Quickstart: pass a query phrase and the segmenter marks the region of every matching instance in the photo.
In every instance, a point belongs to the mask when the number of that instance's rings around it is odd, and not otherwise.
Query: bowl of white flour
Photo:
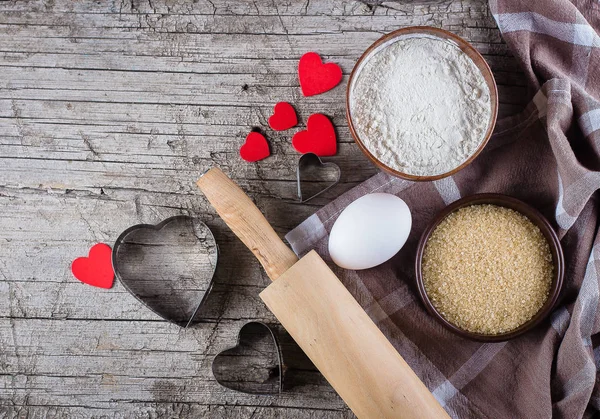
[[[493,130],[497,115],[497,88],[492,72],[482,56],[465,40],[447,31],[429,27],[411,27],[398,30],[382,37],[367,49],[355,66],[348,82],[347,99],[347,117],[351,133],[362,151],[380,168],[396,176],[412,180],[430,181],[452,175],[469,164],[484,148]]]

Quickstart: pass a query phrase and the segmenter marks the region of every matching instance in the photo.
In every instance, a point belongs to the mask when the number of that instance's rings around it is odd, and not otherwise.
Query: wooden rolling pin
[[[448,418],[447,414],[437,401],[318,254],[312,251],[299,260],[283,242],[248,196],[218,168],[213,168],[203,175],[197,184],[221,217],[232,230],[256,256],[273,282],[259,296],[337,392],[359,418]]]

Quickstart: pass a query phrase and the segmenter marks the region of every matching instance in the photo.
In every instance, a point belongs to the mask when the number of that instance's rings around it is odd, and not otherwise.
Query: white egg
[[[339,216],[331,230],[328,246],[331,258],[339,267],[355,270],[367,269],[381,264],[393,257],[404,245],[410,233],[412,222],[410,210],[403,200],[394,195],[385,193],[372,193],[364,196],[351,203]]]

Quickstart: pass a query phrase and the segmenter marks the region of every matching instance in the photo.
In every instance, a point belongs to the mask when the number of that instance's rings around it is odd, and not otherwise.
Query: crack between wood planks
[[[228,18],[234,18],[238,16],[247,16],[244,13],[240,14],[233,13],[229,8],[223,8],[231,13],[192,13],[187,11],[185,12],[172,12],[169,10],[160,13],[161,16],[166,17],[174,17],[203,16],[207,17],[212,16],[216,16]],[[132,16],[130,17],[138,16],[140,12],[131,13],[122,11],[122,8],[120,14],[119,11],[113,12],[95,12],[88,10],[81,10],[75,11],[61,10],[58,14],[65,15],[94,16],[98,16],[99,15],[108,17],[115,15]],[[335,17],[349,17],[351,15],[343,14],[327,14],[328,16]],[[307,18],[322,17],[323,13],[319,14],[309,15],[301,15]],[[369,17],[371,14],[358,14],[356,15],[352,15],[351,17]],[[390,1],[372,0],[371,3],[386,3]],[[282,16],[293,17],[298,17],[298,14],[291,14],[285,14]],[[265,13],[260,16],[267,17],[275,16],[273,14]],[[28,23],[15,23],[15,25],[28,25]],[[62,24],[50,25],[51,26],[69,26]],[[208,3],[213,4],[215,2],[206,0]],[[121,5],[125,3],[126,0],[121,1]],[[361,1],[361,3],[365,3],[369,0]],[[442,0],[447,2],[450,0]]]
[[[167,321],[161,318],[150,318],[146,319],[134,318],[101,318],[83,317],[79,318],[73,317],[66,317],[56,318],[37,316],[0,316],[0,320],[9,320],[29,321],[33,320],[46,321],[57,321],[61,322],[65,321],[80,322],[102,322],[129,323],[152,323],[159,324],[157,323],[167,324]],[[242,317],[229,319],[224,317],[223,320],[234,321],[246,320],[247,319]],[[208,321],[197,323],[212,323],[219,318],[215,317],[216,318],[204,318]]]
[[[225,403],[202,403],[195,401],[176,401],[177,404],[193,405],[208,406],[212,406],[221,408],[226,407],[242,407],[251,408],[256,407],[272,409],[287,409],[305,411],[341,412],[345,412],[350,411],[348,407],[344,405],[339,408],[329,408],[319,407],[312,405],[310,407],[296,406],[292,406],[284,404],[278,405],[272,403],[268,405],[260,405],[243,403],[236,401],[233,405]],[[115,402],[138,403],[151,403],[153,404],[158,403],[171,404],[174,402],[157,402],[153,400],[133,399],[122,399],[114,398],[110,400]],[[245,395],[253,399],[254,399],[253,395]],[[331,393],[335,394],[332,388]],[[341,404],[341,399],[337,398],[338,399]]]
[[[250,284],[244,284],[228,282],[220,282],[218,284],[224,288],[229,287],[247,289],[253,289],[258,288],[260,291],[266,287],[264,285]],[[63,281],[57,281],[34,278],[36,284],[52,284],[57,285],[63,283]],[[22,280],[20,279],[14,279],[8,280],[6,281],[16,284],[32,284],[32,281],[27,279]],[[123,290],[110,290],[116,294],[130,295],[129,291]],[[246,318],[238,317],[232,317],[230,318],[224,317],[224,320],[243,320]],[[77,287],[81,285],[79,282],[72,282],[68,281],[64,283]],[[214,289],[211,292],[224,294],[227,291]],[[53,240],[53,242],[67,242],[72,243],[72,240]],[[201,317],[204,318],[217,319],[218,317]],[[23,318],[29,318],[31,317],[23,316]],[[0,318],[8,318],[0,316]]]
[[[145,319],[137,317],[125,318],[118,318],[110,317],[102,318],[80,317],[57,316],[53,317],[47,316],[0,316],[0,320],[37,321],[64,321],[88,323],[90,322],[115,323],[129,323],[134,322],[138,323],[161,324],[167,323],[167,321],[162,319]],[[201,320],[197,320],[191,325],[192,329],[195,325],[206,324],[215,325],[219,322],[231,322],[236,323],[240,322],[257,321],[256,315],[230,317],[221,315],[215,316],[203,316]],[[132,350],[124,349],[115,349],[115,350],[128,352]],[[159,350],[165,352],[182,352],[180,351]],[[258,320],[268,320],[272,321],[272,319],[266,317]],[[210,349],[207,349],[206,354],[210,354]],[[141,351],[139,348],[134,351]],[[140,307],[140,311],[145,308]],[[197,352],[195,349],[193,352]]]
[[[209,13],[192,13],[188,11],[182,12],[172,12],[169,10],[159,13],[162,17],[202,17],[217,16],[227,18],[234,18],[237,16],[253,16],[243,12],[242,14],[234,13],[228,8],[222,9],[230,12],[216,14],[216,8],[213,1],[206,0],[215,9]],[[113,15],[117,15],[134,17],[143,14],[150,14],[152,13],[140,12],[135,8],[134,12],[123,12],[122,6],[126,0],[120,2],[121,7],[120,10],[115,12],[96,12],[88,10],[81,10],[75,11],[61,10],[58,14],[65,15],[94,16],[102,15],[108,18]],[[406,0],[402,3],[397,0],[358,0],[364,4],[370,4],[384,7],[389,3],[397,3],[401,5],[411,4],[410,0]],[[436,6],[443,4],[454,3],[450,0],[422,0],[419,2],[415,2],[417,6],[429,5]],[[370,17],[372,14],[349,14],[345,13],[339,14],[328,13],[325,15],[338,18],[347,17]],[[322,17],[325,13],[311,15],[305,14],[300,16],[308,18]],[[275,15],[270,13],[262,13],[261,17],[271,17]],[[281,16],[292,17],[298,17],[297,13],[294,14],[290,13]],[[391,11],[402,12],[402,10],[388,6]],[[46,26],[69,26],[64,24],[49,24]],[[23,23],[11,23],[14,25],[29,25],[25,22]],[[121,28],[117,26],[110,26],[110,28]],[[462,13],[467,14],[463,8]],[[130,28],[129,25],[123,28]],[[157,11],[153,14],[159,14]],[[417,17],[423,16],[418,14]]]
[[[187,69],[177,70],[165,70],[157,69],[153,70],[145,69],[136,69],[118,68],[84,67],[51,66],[39,65],[18,65],[14,64],[0,63],[0,67],[31,69],[36,69],[86,71],[111,72],[138,73],[177,74],[212,75],[222,74],[222,71],[196,71]],[[481,54],[485,57],[513,58],[512,54],[508,49],[503,41],[494,42],[490,41],[483,42],[477,41],[471,41],[473,45],[501,46],[505,47],[504,53],[500,53],[486,52]],[[239,56],[237,60],[250,62],[259,61],[264,61],[267,57],[247,57]],[[250,73],[246,71],[235,72],[233,68],[229,68],[227,74],[232,75],[255,75],[255,72]],[[276,58],[276,61],[286,62],[287,61],[297,61],[298,57],[294,56],[287,57],[281,56]],[[328,56],[335,57],[348,57],[356,59],[359,54],[332,54]],[[52,55],[76,55],[88,56],[91,54],[53,52]],[[0,53],[13,54],[27,54],[23,52],[8,51],[0,49]],[[161,56],[151,55],[143,55],[139,54],[134,57],[141,57],[156,58]],[[226,65],[226,63],[214,61],[206,64]],[[522,72],[515,63],[514,72]],[[281,72],[280,75],[292,75],[296,73]],[[112,51],[107,51],[103,54],[110,54]],[[285,35],[284,34],[272,34],[278,36]],[[254,35],[262,35],[260,32]],[[345,33],[350,33],[350,31],[345,31]]]
[[[14,408],[26,408],[26,410],[24,415],[17,414],[15,417],[21,418],[22,417],[28,419],[35,416],[26,413],[29,409],[33,407],[40,408],[44,408],[51,412],[46,417],[46,414],[42,413],[42,417],[52,418],[54,413],[55,408],[82,408],[86,410],[90,410],[94,409],[99,410],[107,410],[115,411],[114,407],[108,407],[94,406],[82,404],[53,404],[51,403],[37,404],[29,402],[22,404],[16,403],[13,401],[9,407]]]

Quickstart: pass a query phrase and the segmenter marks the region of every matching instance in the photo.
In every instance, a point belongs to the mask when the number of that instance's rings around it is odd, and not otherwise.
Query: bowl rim
[[[563,285],[565,265],[563,251],[558,237],[551,224],[539,211],[523,201],[507,195],[495,193],[481,193],[467,196],[452,203],[440,211],[430,223],[422,234],[418,243],[415,264],[416,282],[420,297],[427,311],[440,323],[446,328],[458,335],[472,340],[486,342],[495,342],[509,340],[528,332],[542,322],[553,310],[558,300]],[[422,271],[422,262],[424,250],[431,234],[440,223],[451,213],[463,207],[488,204],[506,207],[514,210],[525,216],[538,227],[548,242],[553,258],[555,268],[550,292],[545,303],[531,319],[515,329],[505,333],[493,335],[470,332],[460,328],[447,320],[441,315],[430,301],[424,286]]]
[[[388,173],[401,178],[414,181],[431,181],[441,179],[453,175],[467,166],[478,156],[488,143],[496,124],[498,112],[498,97],[497,84],[488,63],[478,51],[467,41],[455,34],[444,29],[427,26],[409,26],[391,32],[382,36],[369,46],[363,53],[355,64],[349,77],[346,90],[346,117],[350,132],[355,142],[363,153],[378,167]],[[379,160],[369,151],[360,138],[354,126],[351,115],[350,106],[351,89],[362,63],[376,48],[392,39],[410,34],[420,34],[425,34],[452,41],[464,52],[468,55],[481,72],[490,91],[491,113],[488,128],[482,141],[473,154],[459,166],[445,173],[434,175],[415,175],[406,173],[393,169]]]

